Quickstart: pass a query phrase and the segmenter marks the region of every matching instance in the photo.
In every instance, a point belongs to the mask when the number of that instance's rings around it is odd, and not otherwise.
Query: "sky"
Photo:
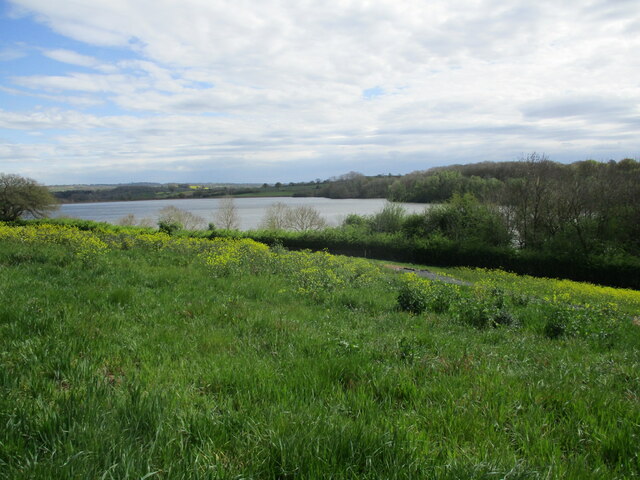
[[[353,171],[370,175],[409,172],[447,164],[517,160],[535,151],[559,162],[640,158],[640,2],[636,0],[143,0],[0,0],[0,172],[24,175],[46,184],[153,182],[293,182],[323,179]]]

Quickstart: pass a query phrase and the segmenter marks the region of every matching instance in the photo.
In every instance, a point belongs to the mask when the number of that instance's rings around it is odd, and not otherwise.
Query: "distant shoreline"
[[[106,199],[104,200],[96,199],[73,201],[60,200],[57,204],[75,204],[98,203],[126,202],[133,201],[151,201],[174,200],[218,199],[227,197],[236,198],[323,198],[332,199],[331,197],[323,196],[295,195],[295,193],[289,194],[287,192],[283,192],[283,194],[275,195],[264,194],[266,195],[252,194],[226,195],[207,196],[205,197],[181,196],[171,196],[155,198],[141,198],[119,199]],[[375,199],[384,199],[382,196]]]

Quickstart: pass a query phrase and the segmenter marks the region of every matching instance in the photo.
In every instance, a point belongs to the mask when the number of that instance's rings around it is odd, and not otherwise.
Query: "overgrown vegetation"
[[[50,193],[47,188],[37,183],[35,180],[17,175],[0,173],[0,221],[14,221],[25,215],[33,217],[41,217],[46,215],[57,207],[55,199]]]
[[[435,224],[415,218],[409,234],[422,236],[438,232],[457,241],[461,238],[477,237],[467,242],[488,246],[496,243],[496,238],[475,235],[476,227],[486,232],[497,231],[502,239],[501,244],[512,242],[524,249],[583,259],[592,255],[623,259],[628,256],[640,257],[640,163],[632,159],[604,163],[588,160],[567,165],[554,162],[543,155],[534,153],[517,162],[484,163],[436,168],[422,172],[417,172],[397,178],[387,177],[387,198],[394,201],[434,203],[447,203],[451,206],[445,219],[430,218]],[[351,194],[346,196],[367,196],[360,194],[373,179],[352,174],[337,181]],[[459,211],[472,206],[475,211],[468,214],[462,223],[454,217],[453,206]],[[468,219],[476,224],[465,223]],[[471,202],[474,197],[478,203]]]
[[[0,453],[0,477],[13,479],[62,478],[415,478],[470,479],[517,478],[632,478],[640,475],[640,460],[636,446],[640,438],[639,293],[565,281],[544,280],[491,271],[457,270],[448,272],[474,285],[458,286],[395,274],[365,260],[272,248],[247,239],[189,237],[146,229],[77,222],[78,227],[33,222],[15,226],[0,224]]]
[[[388,198],[394,201],[440,203],[423,214],[406,215],[399,206],[390,203],[384,210],[370,217],[350,215],[341,228],[315,233],[326,225],[313,209],[289,211],[282,205],[274,205],[262,226],[267,232],[251,232],[250,237],[271,243],[284,242],[290,248],[328,248],[335,252],[431,264],[499,267],[521,273],[569,278],[619,286],[640,288],[640,163],[632,159],[602,163],[589,160],[566,165],[551,161],[545,156],[534,153],[517,162],[484,163],[436,168],[403,176],[383,175],[368,177],[355,172],[323,181],[255,186],[252,194],[318,196],[337,198]],[[228,190],[210,190],[183,185],[191,196],[236,193]],[[228,229],[237,222],[217,221],[217,228]],[[281,230],[297,230],[303,233],[294,238]]]

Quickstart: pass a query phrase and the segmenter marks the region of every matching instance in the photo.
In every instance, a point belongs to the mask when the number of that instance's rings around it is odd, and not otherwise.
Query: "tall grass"
[[[552,339],[543,328],[557,309],[573,306],[572,299],[551,301],[533,288],[521,299],[495,283],[449,290],[411,280],[418,294],[430,295],[422,313],[405,312],[397,302],[404,280],[365,262],[319,254],[269,250],[251,242],[188,240],[153,234],[94,232],[92,245],[101,245],[90,256],[83,253],[84,236],[71,228],[45,238],[24,230],[4,231],[0,253],[0,479],[57,478],[197,478],[210,479],[265,478],[478,478],[630,478],[640,475],[637,447],[640,433],[640,338],[628,298],[604,292],[590,297],[590,305],[616,304],[618,312],[604,318],[616,338],[607,342],[588,334],[566,332]],[[507,326],[473,325],[459,315],[464,302],[472,298],[495,305],[499,298],[516,321]],[[569,319],[575,322],[598,322],[598,318],[580,314]],[[447,296],[448,302],[434,301],[435,294]]]

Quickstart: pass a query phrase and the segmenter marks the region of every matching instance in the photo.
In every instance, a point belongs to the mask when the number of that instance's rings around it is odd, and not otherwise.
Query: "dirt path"
[[[433,272],[426,270],[416,269],[408,267],[403,267],[389,264],[384,267],[400,272],[413,273],[420,277],[452,284],[464,286],[469,286],[473,284],[460,280],[450,277],[442,275],[437,274]]]

